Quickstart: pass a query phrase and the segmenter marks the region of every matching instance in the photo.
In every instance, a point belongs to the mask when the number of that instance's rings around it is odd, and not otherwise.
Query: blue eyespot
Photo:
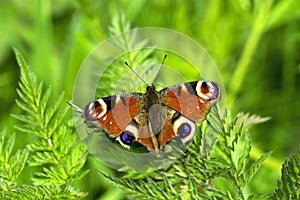
[[[187,123],[183,123],[178,129],[178,132],[177,133],[180,138],[184,138],[188,136],[190,134],[191,130],[191,126]]]
[[[136,140],[134,139],[136,138],[127,132],[122,132],[120,136],[120,139],[122,142],[123,143],[126,145],[130,145],[132,142],[132,141]]]

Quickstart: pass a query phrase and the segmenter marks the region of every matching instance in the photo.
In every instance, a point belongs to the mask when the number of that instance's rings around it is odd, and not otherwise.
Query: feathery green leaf
[[[14,49],[21,71],[18,93],[20,98],[16,101],[23,112],[22,114],[13,114],[12,116],[21,122],[16,127],[17,131],[35,135],[36,139],[23,150],[19,149],[14,155],[11,154],[15,138],[15,134],[9,138],[4,146],[4,133],[1,142],[1,170],[0,170],[2,182],[1,187],[7,191],[0,194],[6,199],[33,197],[37,199],[42,198],[65,199],[76,199],[84,197],[86,194],[73,189],[73,183],[81,179],[90,170],[83,170],[87,154],[85,147],[82,142],[78,142],[79,139],[75,133],[75,129],[73,123],[65,118],[68,109],[67,105],[62,105],[64,96],[63,93],[52,103],[50,100],[51,94],[51,88],[49,87],[45,90],[42,82],[38,82],[37,77],[26,63],[20,52],[16,49]],[[24,185],[18,186],[15,181],[23,169],[27,160],[29,166],[41,167],[34,169],[32,179],[34,185]],[[32,153],[29,158],[29,151]]]
[[[272,197],[272,199],[279,199],[277,200],[284,199],[300,199],[300,148],[297,153],[291,153],[287,159],[285,161],[282,167],[282,173],[281,180],[278,181],[277,186],[274,193]]]

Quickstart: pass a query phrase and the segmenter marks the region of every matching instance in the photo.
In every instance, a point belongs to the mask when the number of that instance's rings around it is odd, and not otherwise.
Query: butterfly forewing
[[[195,122],[200,122],[204,120],[211,107],[219,100],[220,96],[220,91],[219,87],[216,83],[207,81],[196,81],[168,87],[160,91],[162,98],[162,103],[175,110]]]
[[[87,105],[84,113],[87,123],[92,122],[97,121],[98,126],[106,132],[112,137],[116,137],[121,134],[132,120],[142,109],[143,102],[142,95],[138,93],[129,93],[131,94],[116,95],[99,99]]]

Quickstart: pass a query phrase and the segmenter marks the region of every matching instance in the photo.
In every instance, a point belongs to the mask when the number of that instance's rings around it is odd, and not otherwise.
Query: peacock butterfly
[[[214,105],[220,100],[221,93],[219,84],[211,81],[193,81],[167,87],[159,91],[156,90],[154,84],[147,86],[145,94],[132,92],[101,98],[91,102],[86,106],[83,112],[84,119],[87,124],[95,126],[108,133],[111,138],[115,138],[122,146],[129,148],[135,140],[147,148],[151,152],[157,152],[164,147],[167,142],[176,137],[180,139],[185,144],[191,141],[196,131],[196,122],[201,122],[205,119],[211,108]]]

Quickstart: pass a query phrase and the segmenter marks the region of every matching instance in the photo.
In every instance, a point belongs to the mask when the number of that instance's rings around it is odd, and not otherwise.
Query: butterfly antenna
[[[71,102],[69,101],[67,102],[73,109],[74,110],[79,113],[83,113],[83,110]]]
[[[126,61],[124,62],[127,67],[140,79],[143,83],[145,83],[145,85],[149,85],[145,82],[146,81],[140,77],[133,69]]]
[[[153,78],[154,82],[157,78],[162,68],[167,57],[167,54],[165,54],[160,66],[160,67],[154,79]]]

